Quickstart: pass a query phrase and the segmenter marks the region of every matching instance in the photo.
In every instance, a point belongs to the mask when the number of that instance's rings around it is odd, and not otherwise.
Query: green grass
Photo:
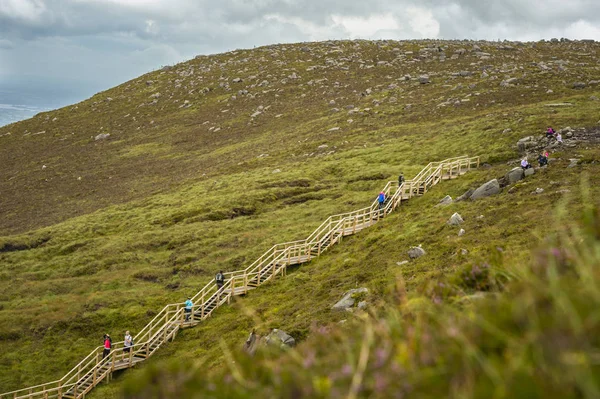
[[[300,81],[280,83],[289,72],[267,63],[261,71],[258,59],[269,51],[265,48],[213,56],[209,60],[232,61],[225,73],[229,79],[258,75],[284,91],[261,93],[272,88],[251,88],[256,98],[243,97],[223,102],[251,83],[232,84],[230,93],[218,86],[222,70],[214,69],[191,78],[176,76],[177,72],[207,64],[207,58],[196,59],[164,72],[157,71],[100,94],[85,102],[0,129],[0,141],[0,197],[2,204],[0,251],[0,392],[58,379],[98,344],[105,331],[118,338],[125,330],[138,331],[165,304],[179,301],[200,288],[220,269],[228,271],[244,268],[275,243],[306,238],[327,216],[368,206],[387,180],[395,180],[400,170],[409,178],[429,162],[463,154],[479,155],[493,166],[438,185],[424,197],[409,201],[383,222],[344,241],[325,255],[221,309],[206,323],[182,333],[143,367],[117,375],[115,382],[93,391],[92,398],[118,398],[126,380],[143,381],[169,362],[200,362],[219,376],[228,372],[224,346],[235,353],[254,326],[262,332],[274,327],[286,330],[311,349],[315,328],[329,327],[351,315],[331,313],[330,308],[348,288],[369,287],[374,329],[401,316],[386,316],[386,310],[399,307],[395,281],[401,281],[407,293],[400,306],[417,319],[461,309],[487,284],[456,282],[486,262],[495,268],[526,268],[535,263],[531,250],[563,225],[551,215],[566,196],[571,216],[585,208],[579,181],[587,174],[593,198],[597,198],[599,149],[592,145],[553,152],[551,168],[517,185],[517,191],[476,202],[457,203],[443,209],[434,205],[447,194],[453,197],[509,170],[517,156],[515,144],[520,137],[541,133],[546,125],[595,128],[598,103],[588,98],[600,95],[596,87],[574,92],[561,82],[579,75],[592,77],[594,68],[580,52],[598,53],[598,46],[583,44],[569,52],[558,45],[542,44],[519,53],[503,52],[487,45],[496,56],[488,62],[499,70],[515,56],[528,73],[518,87],[500,88],[501,79],[451,78],[450,72],[477,69],[471,56],[441,63],[434,61],[399,66],[393,70],[365,69],[305,71],[309,65],[326,63],[324,54],[305,55],[300,45],[289,45],[281,57],[294,62]],[[363,60],[391,58],[391,48],[423,45],[418,43],[392,43],[387,51],[374,42],[360,42],[361,49],[353,50],[354,42],[339,42],[346,52],[357,52]],[[446,73],[427,86],[401,81],[398,89],[386,89],[390,82],[407,73],[418,77],[418,69]],[[555,56],[574,63],[565,73],[542,73],[530,63]],[[460,98],[478,91],[477,103],[439,108],[440,98]],[[409,246],[423,244],[428,256],[399,267]],[[457,237],[457,230],[444,224],[456,210],[464,217],[466,236]],[[407,345],[410,340],[392,325],[389,338]],[[577,106],[551,110],[544,103],[570,101]],[[581,154],[586,163],[568,170],[569,158]],[[161,92],[158,104],[139,107],[154,92]],[[343,107],[349,104],[372,111],[349,115]],[[259,105],[272,107],[253,121],[249,117]],[[397,96],[398,102],[374,106],[372,100]],[[108,130],[112,137],[106,141],[95,141],[89,137]],[[515,305],[510,295],[503,295],[502,310]],[[380,85],[382,90],[361,98],[360,92]],[[488,310],[473,307],[470,314],[488,317]],[[327,77],[328,88],[306,82]],[[249,56],[247,73],[235,63]],[[335,99],[340,112],[330,113],[329,99]],[[492,292],[503,290],[493,272]],[[441,298],[445,310],[428,311]],[[178,108],[185,98],[193,103],[191,109]],[[462,358],[448,357],[447,361],[470,365]],[[537,186],[545,189],[544,195],[531,195]],[[23,133],[47,131],[34,137]],[[408,347],[407,357],[418,354]],[[460,82],[465,88],[452,90]],[[315,51],[325,45],[313,44]]]

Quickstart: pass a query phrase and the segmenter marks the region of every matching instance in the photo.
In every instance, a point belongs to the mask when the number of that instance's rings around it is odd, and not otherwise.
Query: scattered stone
[[[473,189],[469,189],[462,195],[456,199],[456,202],[458,202],[462,201],[467,200],[471,197],[474,192],[474,190]]]
[[[450,218],[447,223],[447,224],[452,225],[459,225],[463,223],[464,221],[460,214],[456,213],[454,213]]]
[[[536,188],[536,190],[531,194],[540,194],[544,192],[544,189],[542,188]]]
[[[459,231],[458,236],[461,237],[466,233],[464,229],[461,228]]]
[[[397,267],[398,266],[401,266],[409,263],[409,261],[403,260],[405,261],[396,262]]]
[[[419,83],[422,84],[427,84],[431,83],[428,75],[423,75],[419,77]]]
[[[510,79],[503,80],[500,85],[502,87],[508,87],[517,83],[518,82],[518,78],[508,78]]]
[[[280,169],[276,169],[271,172],[274,174],[281,173],[281,170]]]
[[[367,308],[367,302],[365,301],[360,301],[357,306],[357,308],[363,310]]]
[[[281,348],[290,348],[295,346],[295,339],[283,330],[274,329],[265,337],[265,343],[271,345],[278,346]]]
[[[421,257],[426,254],[426,251],[419,246],[420,247],[411,247],[407,253],[410,258],[412,259],[416,259]]]
[[[469,199],[475,200],[495,195],[500,193],[500,185],[497,179],[493,179],[476,189]]]
[[[42,166],[42,170],[44,170],[48,167],[45,165],[44,165]]]
[[[504,134],[512,132],[512,129],[511,128],[507,128],[503,130],[503,132]]]
[[[587,87],[587,84],[584,82],[576,82],[572,84],[572,88],[575,89],[583,89]]]
[[[102,133],[95,136],[95,141],[104,140],[108,139],[110,136],[110,134],[108,133]]]
[[[235,83],[241,83],[242,81],[242,79],[238,77],[236,79],[235,77],[232,81]]]
[[[443,199],[439,201],[438,206],[443,206],[451,204],[453,201],[451,196],[448,195],[443,198]]]
[[[329,132],[331,132],[340,130],[340,127],[333,127],[333,128],[326,130]]]
[[[579,163],[579,159],[569,159],[570,161],[570,165],[569,163],[568,168],[572,168],[578,165]]]
[[[569,107],[575,105],[571,103],[553,103],[551,104],[545,104],[546,107]]]
[[[516,167],[510,171],[506,174],[505,178],[508,182],[510,184],[516,183],[518,181],[522,180],[525,176],[523,169],[520,167]]]
[[[356,300],[355,298],[360,294],[364,294],[368,293],[368,289],[363,287],[363,288],[354,289],[347,291],[344,295],[342,299],[332,306],[332,310],[346,310],[354,306]]]
[[[468,250],[464,249],[461,249],[461,254],[463,255],[467,255],[469,253]]]

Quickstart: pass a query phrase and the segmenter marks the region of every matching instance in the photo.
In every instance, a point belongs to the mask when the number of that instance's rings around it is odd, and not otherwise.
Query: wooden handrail
[[[101,360],[102,346],[97,347],[59,380],[14,391],[0,394],[0,398],[37,399],[62,396],[73,390],[72,395],[78,398],[82,397],[101,381],[112,373],[118,361],[124,361],[123,367],[132,367],[135,355],[140,362],[150,355],[164,342],[174,336],[181,327],[198,324],[196,319],[203,320],[210,316],[215,309],[231,299],[238,292],[245,293],[253,287],[248,284],[253,283],[257,287],[280,273],[284,274],[288,265],[307,262],[314,256],[311,252],[317,250],[317,256],[340,240],[344,235],[353,234],[359,229],[369,226],[394,210],[406,196],[411,197],[419,194],[419,190],[426,191],[445,177],[452,178],[455,172],[459,175],[479,166],[480,158],[461,156],[427,164],[412,180],[408,180],[399,186],[397,181],[389,181],[382,190],[386,195],[386,202],[381,210],[377,199],[368,207],[330,216],[305,239],[277,244],[273,246],[244,269],[225,273],[226,283],[219,289],[213,279],[191,298],[194,303],[201,299],[200,303],[193,306],[189,322],[184,321],[184,303],[168,304],[133,337],[135,343],[127,356],[122,350],[125,345],[122,341],[112,344],[112,355]],[[93,375],[93,384],[86,387],[79,387],[81,383]],[[111,364],[103,374],[98,371]]]

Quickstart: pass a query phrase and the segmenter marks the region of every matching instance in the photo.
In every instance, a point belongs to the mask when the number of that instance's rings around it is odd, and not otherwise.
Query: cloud
[[[0,49],[10,49],[14,48],[14,43],[11,41],[7,39],[0,39]]]

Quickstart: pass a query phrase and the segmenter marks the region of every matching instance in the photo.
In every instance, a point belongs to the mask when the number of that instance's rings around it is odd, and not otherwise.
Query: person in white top
[[[133,345],[133,341],[132,336],[131,336],[129,331],[126,331],[124,339],[124,347],[123,351],[127,353],[129,353],[131,348]]]
[[[521,162],[521,166],[523,169],[527,169],[531,168],[531,166],[528,162],[527,158],[523,158]]]
[[[557,133],[556,138],[557,142],[561,144],[563,143],[562,137],[560,133]]]

